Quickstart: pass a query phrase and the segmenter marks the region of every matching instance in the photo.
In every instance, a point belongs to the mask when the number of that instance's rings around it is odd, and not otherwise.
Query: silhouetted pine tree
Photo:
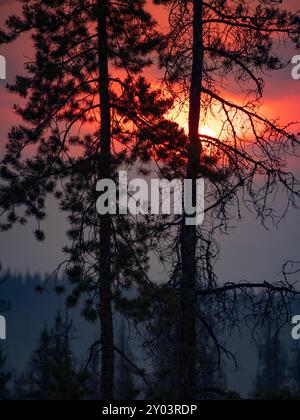
[[[38,348],[32,354],[30,358],[29,367],[26,377],[27,387],[27,398],[35,400],[80,400],[85,398],[87,394],[86,383],[87,378],[78,371],[74,357],[70,346],[73,332],[72,324],[63,320],[59,313],[56,317],[54,326],[50,331],[45,327],[40,336]]]
[[[126,325],[124,320],[122,320],[119,330],[119,335],[117,344],[119,353],[117,360],[117,367],[116,372],[117,376],[116,383],[116,398],[119,400],[135,400],[139,393],[135,379],[133,373],[133,368],[129,365],[128,360],[132,360],[132,355],[130,347],[128,341]]]
[[[46,216],[46,199],[50,193],[58,200],[60,208],[68,213],[70,243],[63,249],[67,255],[65,267],[74,291],[68,299],[68,305],[73,307],[83,300],[84,307],[83,314],[90,321],[101,320],[101,398],[112,399],[114,392],[114,359],[113,304],[114,293],[121,284],[127,286],[145,280],[144,269],[148,266],[147,247],[147,237],[144,231],[131,232],[135,222],[125,218],[113,218],[109,215],[99,216],[96,211],[96,202],[99,195],[96,191],[97,182],[102,179],[114,180],[117,169],[122,163],[129,164],[138,156],[142,130],[146,130],[151,140],[152,127],[156,127],[172,102],[163,98],[159,90],[152,91],[141,74],[144,68],[151,64],[150,53],[157,48],[161,39],[155,28],[155,22],[146,10],[144,0],[121,0],[116,3],[108,0],[70,0],[67,4],[61,0],[23,0],[22,16],[11,16],[7,22],[7,31],[0,31],[0,44],[12,42],[22,34],[27,33],[33,41],[34,58],[25,64],[25,74],[17,77],[14,85],[9,86],[10,90],[25,99],[24,106],[16,105],[15,110],[22,119],[24,124],[12,128],[7,146],[7,153],[1,163],[1,184],[0,203],[6,212],[7,220],[0,225],[4,231],[16,223],[24,225],[31,217],[37,220],[36,237],[41,242],[45,237],[41,224]],[[143,147],[143,158],[150,160],[151,156],[147,147]],[[57,292],[63,292],[64,288],[58,285]]]
[[[293,391],[295,391],[298,395],[300,398],[300,346],[299,341],[296,341],[293,345],[291,349],[291,353],[289,371],[289,375],[291,378],[291,383]]]
[[[167,299],[168,305],[165,298],[161,303],[163,310],[160,315],[156,314],[158,320],[156,326],[151,325],[151,336],[148,341],[153,343],[151,347],[151,352],[154,356],[153,359],[153,364],[155,380],[155,398],[172,399],[177,398],[177,391],[176,386],[178,379],[178,373],[174,368],[176,365],[176,352],[174,352],[174,347],[178,338],[176,324],[176,302],[169,289]],[[197,398],[202,399],[218,399],[225,396],[226,388],[226,380],[215,344],[212,340],[210,335],[206,331],[202,331],[197,336],[197,344],[198,348],[197,355],[201,369],[198,375],[197,381],[198,385]],[[209,312],[207,308],[207,317]]]
[[[214,242],[214,231],[227,232],[229,221],[235,218],[239,219],[243,205],[252,206],[262,222],[273,221],[274,213],[274,192],[282,189],[287,196],[287,203],[291,203],[298,195],[299,181],[287,167],[288,156],[299,144],[299,139],[290,127],[262,115],[260,111],[261,99],[264,93],[264,73],[281,69],[286,65],[279,55],[275,38],[290,42],[300,48],[300,13],[287,10],[290,6],[289,1],[215,0],[155,0],[156,4],[168,6],[169,15],[169,29],[165,34],[165,42],[160,54],[166,90],[171,92],[179,109],[187,110],[187,136],[175,154],[174,149],[168,174],[172,176],[174,170],[183,178],[193,180],[193,198],[196,202],[196,179],[203,178],[206,182],[205,202],[206,200],[205,223],[200,227],[187,224],[187,215],[169,223],[169,231],[175,240],[167,242],[164,254],[172,263],[171,283],[175,289],[178,303],[177,318],[177,338],[175,342],[177,382],[178,398],[183,399],[198,395],[199,376],[202,368],[198,355],[199,349],[197,337],[203,329],[209,334],[218,353],[226,354],[226,349],[219,340],[219,332],[224,329],[224,319],[228,320],[231,325],[240,322],[235,311],[238,301],[238,291],[242,290],[249,303],[253,297],[256,286],[250,283],[219,286],[213,271],[213,262],[219,251]],[[258,285],[271,297],[263,302],[274,301],[275,289],[266,283]],[[198,132],[201,125],[211,125],[212,134]],[[294,288],[284,282],[277,286],[288,293]],[[231,93],[233,85],[236,93],[234,100]],[[224,309],[228,302],[230,309]],[[177,235],[173,230],[178,226]],[[258,316],[255,309],[252,315]]]
[[[288,363],[287,354],[284,348],[280,335],[280,333],[274,330],[274,325],[271,320],[267,320],[265,326],[262,331],[261,339],[261,343],[258,344],[258,367],[255,388],[255,395],[258,397],[276,397],[284,390],[287,384]]]
[[[0,400],[5,400],[9,399],[10,395],[10,392],[8,386],[12,377],[12,374],[7,370],[6,363],[6,356],[5,356],[2,348],[0,344]]]
[[[99,366],[100,366],[100,356],[99,352],[95,351],[94,351],[91,357],[91,360],[88,366],[87,373],[87,386],[89,390],[88,395],[88,399],[91,400],[95,400],[93,401],[99,400],[101,396],[100,393],[100,378],[101,378]]]

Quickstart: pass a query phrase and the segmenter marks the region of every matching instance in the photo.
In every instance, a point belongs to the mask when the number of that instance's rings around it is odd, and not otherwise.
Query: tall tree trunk
[[[101,400],[112,400],[114,397],[114,338],[113,327],[112,304],[112,289],[111,250],[112,246],[111,239],[112,233],[111,216],[109,214],[100,217],[100,239],[99,262],[99,277],[100,275],[99,287],[100,301],[99,306],[101,329]],[[110,102],[108,67],[108,37],[107,30],[108,0],[97,0],[98,18],[99,79],[100,112],[101,118],[100,141],[101,148],[100,157],[99,175],[100,179],[112,178],[111,167],[111,125]]]
[[[181,379],[180,380],[179,395],[180,399],[192,399],[196,390],[197,382],[196,374],[197,354],[196,329],[196,301],[195,292],[197,272],[196,249],[197,245],[196,230],[196,226],[187,226],[184,219],[183,221],[181,240],[182,272],[181,289],[181,303],[180,352],[179,358]],[[201,145],[199,139],[199,128],[201,105],[202,75],[203,69],[203,39],[202,16],[203,7],[202,0],[193,0],[193,7],[194,16],[193,21],[193,59],[190,92],[189,117],[189,156],[186,177],[193,180],[193,202],[196,203],[196,180],[199,174],[199,167],[201,152]]]

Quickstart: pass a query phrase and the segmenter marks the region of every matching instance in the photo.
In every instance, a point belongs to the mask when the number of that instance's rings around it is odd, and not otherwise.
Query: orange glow
[[[212,137],[216,138],[217,134],[213,129],[206,125],[202,126],[199,127],[199,132],[200,136],[202,135]]]

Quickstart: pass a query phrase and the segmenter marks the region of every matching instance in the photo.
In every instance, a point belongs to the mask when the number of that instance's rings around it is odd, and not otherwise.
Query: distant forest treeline
[[[36,334],[37,339],[31,342],[32,351],[28,351],[21,369],[16,369],[15,353],[5,351],[7,342],[0,343],[0,400],[99,400],[99,352],[92,346],[87,356],[81,354],[76,345],[80,335],[73,325],[74,312],[62,308],[55,313],[51,300],[47,302],[50,312],[44,307],[47,321]],[[247,397],[262,399],[300,399],[300,342],[292,342],[286,331],[278,331],[272,321],[267,321],[259,333],[258,344],[252,349],[257,355],[257,366],[252,386],[247,395],[241,396],[237,389],[232,391],[230,384],[230,370],[225,360],[221,372],[214,373],[214,356],[208,354],[205,343],[202,343],[203,357],[207,362],[206,374],[203,378],[202,398],[217,399],[238,399]],[[170,361],[166,355],[164,342],[160,342],[159,359],[146,366],[140,354],[140,344],[130,333],[130,326],[124,318],[117,320],[117,333],[116,345],[119,351],[117,362],[116,395],[119,400],[173,398],[172,379]],[[3,298],[10,288],[19,294],[18,287],[25,287],[26,297],[38,295],[36,287],[49,277],[38,274],[16,274],[8,271],[2,278],[0,287]],[[8,314],[17,309],[10,301],[3,301],[2,309]],[[149,393],[149,384],[145,384],[145,379],[150,382],[152,393]],[[57,300],[55,294],[49,292],[49,296]],[[246,334],[246,329],[242,329],[242,334]],[[146,377],[147,371],[152,373]],[[20,330],[22,325],[20,320]]]

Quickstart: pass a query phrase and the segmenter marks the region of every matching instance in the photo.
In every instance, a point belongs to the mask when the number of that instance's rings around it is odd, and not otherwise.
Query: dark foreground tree
[[[117,400],[135,400],[139,395],[139,391],[137,385],[136,379],[133,368],[128,362],[133,360],[132,352],[131,351],[129,342],[128,333],[125,321],[122,319],[120,323],[118,339],[118,346],[119,354],[117,360],[117,366],[116,373],[117,377],[116,384],[116,396]]]
[[[258,365],[255,389],[255,395],[259,398],[278,394],[284,389],[287,384],[287,373],[288,365],[287,354],[284,349],[283,343],[279,333],[274,328],[274,323],[267,319],[264,327],[261,332],[261,339],[257,347],[258,349]]]
[[[10,393],[8,388],[12,375],[8,370],[6,366],[6,358],[3,351],[2,346],[0,346],[0,400],[5,400],[9,399]]]
[[[137,154],[133,151],[140,141],[139,132],[145,127],[149,130],[158,123],[170,105],[170,101],[162,99],[159,91],[152,91],[140,74],[145,67],[151,64],[148,54],[156,48],[160,39],[155,29],[155,23],[145,9],[143,0],[123,0],[116,2],[108,0],[24,0],[21,16],[11,16],[7,21],[7,28],[0,33],[0,43],[11,43],[22,34],[32,37],[34,57],[25,64],[25,75],[17,76],[15,83],[8,88],[25,99],[24,105],[15,105],[16,113],[22,118],[23,124],[12,128],[1,165],[1,184],[0,201],[7,218],[1,225],[2,230],[10,229],[16,222],[22,225],[32,218],[38,223],[35,233],[37,240],[43,240],[45,236],[41,224],[46,216],[46,200],[49,195],[54,195],[61,209],[68,213],[70,243],[65,247],[66,259],[52,275],[56,280],[64,267],[74,288],[67,302],[71,308],[83,300],[83,314],[90,322],[100,318],[101,330],[101,398],[112,399],[114,395],[114,360],[113,299],[116,292],[137,282],[145,281],[143,272],[148,265],[146,232],[137,230],[132,234],[133,221],[125,218],[113,218],[107,214],[99,216],[96,211],[96,184],[102,179],[114,180],[117,169],[122,163],[129,165]],[[65,291],[61,284],[57,284],[57,292]]]
[[[300,346],[299,341],[296,341],[293,345],[291,349],[290,368],[290,372],[289,372],[292,379],[292,388],[296,394],[300,397]]]
[[[180,309],[175,310],[176,304],[168,313],[174,313],[174,333],[177,380],[177,397],[182,398],[191,398],[199,394],[199,378],[202,369],[197,336],[203,330],[209,334],[219,360],[226,347],[218,338],[220,332],[226,327],[222,323],[228,321],[227,325],[233,326],[239,323],[238,302],[248,302],[255,318],[255,326],[264,319],[265,306],[271,305],[276,317],[281,310],[286,313],[287,296],[293,294],[294,288],[287,282],[276,284],[260,283],[218,284],[213,268],[213,262],[219,252],[214,235],[214,231],[228,232],[229,220],[239,219],[244,208],[253,209],[263,224],[278,222],[287,209],[299,196],[299,182],[288,166],[288,156],[295,156],[299,141],[291,125],[282,125],[279,120],[272,120],[261,114],[260,105],[264,90],[264,74],[284,68],[286,61],[280,59],[276,39],[290,43],[299,48],[300,34],[300,14],[283,10],[289,3],[276,0],[265,1],[215,0],[158,0],[154,3],[169,6],[169,27],[161,53],[161,65],[165,72],[164,82],[167,90],[177,102],[177,109],[188,112],[188,134],[182,133],[182,142],[164,144],[166,158],[163,174],[170,178],[178,177],[194,180],[193,195],[195,203],[196,180],[203,177],[206,182],[206,222],[200,227],[186,225],[186,216],[168,222],[160,232],[167,229],[173,237],[159,247],[160,257],[171,262],[173,269],[169,286],[173,288]],[[286,197],[286,206],[281,214],[275,214],[274,199],[279,192]],[[201,133],[199,127],[209,125],[216,134]],[[265,290],[258,300],[255,296],[255,289]],[[278,292],[282,299],[275,298]]]
[[[63,320],[62,316],[58,314],[55,320],[54,327],[49,330],[45,327],[40,336],[38,348],[31,354],[28,371],[25,376],[26,380],[26,386],[22,393],[26,395],[26,399],[39,400],[80,400],[86,398],[88,391],[86,387],[87,379],[79,370],[72,352],[71,347],[74,331],[71,323]]]

